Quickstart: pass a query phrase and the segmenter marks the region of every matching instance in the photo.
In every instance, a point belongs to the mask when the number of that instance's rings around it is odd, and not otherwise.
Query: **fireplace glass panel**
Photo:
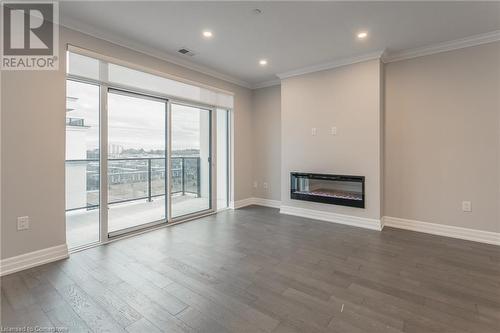
[[[327,175],[321,174],[311,174],[291,173],[291,198],[294,199],[319,202],[358,207],[364,207],[364,177],[358,176]]]
[[[323,196],[341,198],[355,200],[362,200],[362,187],[361,183],[353,182],[330,181],[313,179],[301,178],[298,183],[297,193],[319,196]]]

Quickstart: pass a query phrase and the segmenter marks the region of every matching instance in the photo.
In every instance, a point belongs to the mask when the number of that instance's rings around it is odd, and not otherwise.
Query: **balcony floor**
[[[108,212],[109,230],[111,232],[160,220],[165,219],[165,200],[163,196],[150,201],[135,201],[111,205]],[[67,243],[70,248],[73,248],[99,241],[99,209],[89,210],[80,210],[67,212],[66,217],[67,239]],[[208,209],[208,198],[199,198],[188,195],[177,195],[172,198],[172,214],[174,217]]]

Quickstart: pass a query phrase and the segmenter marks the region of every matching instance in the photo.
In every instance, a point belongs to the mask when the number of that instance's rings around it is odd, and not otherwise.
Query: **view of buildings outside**
[[[66,124],[67,128],[67,147],[66,151],[67,169],[67,209],[88,208],[99,205],[99,90],[97,86],[72,81],[68,81],[68,108]],[[160,140],[155,139],[151,134],[155,127],[145,125],[144,130],[147,134],[137,132],[140,128],[138,122],[134,123],[134,128],[123,127],[123,121],[116,121],[116,127],[110,118],[110,137],[108,147],[108,182],[110,203],[120,201],[148,197],[147,184],[151,179],[152,187],[152,196],[164,195],[165,169],[164,133],[161,133]],[[191,130],[185,126],[196,122],[189,116],[182,119],[177,116],[175,134],[172,150],[172,180],[173,192],[182,192],[183,188],[190,193],[198,194],[199,190],[198,172],[200,155],[199,140],[194,135],[194,140],[183,134]],[[164,124],[164,119],[149,119],[152,124]],[[134,188],[124,189],[122,185],[126,185],[135,184]],[[134,135],[141,138],[141,142],[133,139]],[[198,132],[197,127],[190,132]],[[151,166],[151,174],[149,174],[149,162]],[[139,120],[147,117],[137,116]],[[121,113],[127,108],[120,108]],[[128,139],[120,141],[123,137]],[[184,177],[184,188],[182,183]]]

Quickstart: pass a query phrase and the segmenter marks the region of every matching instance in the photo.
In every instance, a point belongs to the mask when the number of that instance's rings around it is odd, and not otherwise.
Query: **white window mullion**
[[[211,176],[210,180],[211,192],[211,201],[210,206],[213,211],[217,211],[217,203],[218,199],[217,190],[218,185],[217,178],[217,111],[215,108],[210,111],[211,115],[210,132],[210,168]]]
[[[101,85],[100,88],[100,242],[107,242],[109,238],[108,235],[108,97],[108,89],[107,85]],[[107,63],[100,61],[99,68],[99,76],[102,82],[106,82],[107,76]]]
[[[170,100],[167,100],[166,131],[166,165],[165,169],[167,182],[165,192],[165,197],[167,213],[166,216],[167,222],[172,222],[172,202],[171,198],[172,186],[171,171],[172,165],[171,150],[172,146],[171,144],[172,140],[171,129],[171,104]]]

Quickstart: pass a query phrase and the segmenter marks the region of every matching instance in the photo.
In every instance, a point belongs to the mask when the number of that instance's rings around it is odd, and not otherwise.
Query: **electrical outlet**
[[[462,208],[463,212],[470,212],[472,211],[471,202],[469,201],[463,201],[462,204]]]
[[[258,182],[256,181],[253,182],[253,187],[256,188],[258,187]]]
[[[263,183],[263,188],[266,189],[268,189],[268,183],[266,182]]]
[[[17,218],[17,231],[26,230],[30,228],[30,221],[29,216],[23,216]]]

